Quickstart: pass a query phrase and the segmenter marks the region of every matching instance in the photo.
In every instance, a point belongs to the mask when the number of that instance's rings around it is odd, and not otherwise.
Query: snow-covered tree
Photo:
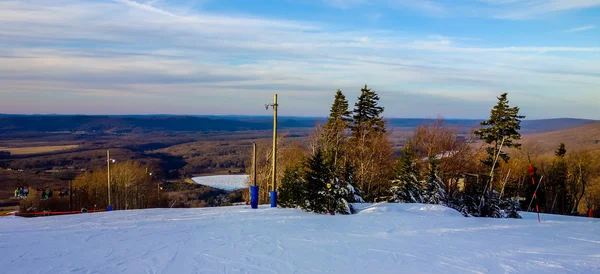
[[[425,201],[423,194],[423,187],[419,179],[419,172],[414,157],[414,153],[409,142],[404,149],[395,167],[395,178],[392,182],[392,186],[390,190],[392,195],[391,202],[408,203],[424,203]]]
[[[355,188],[352,183],[352,170],[345,168],[341,176],[337,176],[331,171],[330,166],[324,158],[324,154],[321,150],[317,150],[315,154],[307,159],[303,170],[291,169],[286,170],[279,192],[279,204],[283,207],[295,208],[297,207],[309,212],[322,213],[334,212],[340,214],[351,214],[355,211],[350,203],[359,202],[363,202],[359,192]]]
[[[446,200],[446,194],[444,188],[444,184],[438,175],[438,168],[436,163],[430,163],[431,168],[430,168],[428,177],[426,183],[426,187],[424,193],[424,198],[426,203],[431,204],[445,204]]]

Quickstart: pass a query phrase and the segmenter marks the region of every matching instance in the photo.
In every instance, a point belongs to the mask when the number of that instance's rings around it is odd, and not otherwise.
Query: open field
[[[15,148],[9,147],[0,147],[0,151],[7,151],[14,155],[22,155],[37,154],[41,154],[61,151],[75,149],[79,147],[79,145],[63,145],[59,146],[42,146],[20,147]]]

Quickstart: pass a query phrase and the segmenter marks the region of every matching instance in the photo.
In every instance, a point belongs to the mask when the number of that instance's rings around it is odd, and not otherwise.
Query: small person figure
[[[15,192],[15,197],[18,197],[19,195],[19,189],[17,189],[19,188],[15,189],[14,194]]]

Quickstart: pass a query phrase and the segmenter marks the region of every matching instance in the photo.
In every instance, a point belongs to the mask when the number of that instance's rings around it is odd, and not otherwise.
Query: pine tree
[[[331,109],[330,114],[325,125],[323,127],[318,140],[317,148],[323,151],[324,163],[332,173],[329,183],[334,187],[333,191],[337,198],[342,199],[350,203],[363,201],[359,191],[354,182],[353,169],[348,158],[348,138],[347,131],[352,120],[351,113],[348,109],[348,102],[341,90],[337,90]],[[351,209],[350,204],[346,208]]]
[[[306,190],[304,181],[300,173],[300,169],[296,167],[286,167],[280,186],[278,190],[278,205],[284,208],[295,208],[299,206],[304,203],[306,195]]]
[[[392,182],[392,186],[390,190],[392,197],[391,201],[403,203],[424,203],[425,201],[423,194],[423,187],[419,180],[419,172],[414,157],[414,153],[409,142],[405,147],[397,163],[394,171],[395,173],[395,178]]]
[[[344,158],[343,151],[348,139],[346,131],[349,127],[352,120],[351,113],[348,109],[348,102],[341,90],[338,89],[335,96],[327,122],[323,127],[319,142],[324,151],[325,158],[335,166],[338,166],[340,159]]]
[[[564,158],[564,157],[566,154],[567,153],[566,148],[564,143],[561,143],[559,146],[559,147],[555,153],[555,156],[562,158]]]
[[[391,144],[387,138],[385,126],[382,115],[384,108],[378,106],[379,96],[365,85],[355,105],[352,125],[351,126],[351,137],[349,141],[349,155],[355,171],[356,184],[364,194],[365,201],[374,201],[378,198],[387,195],[390,187],[391,174],[393,159],[393,153]]]
[[[355,104],[353,119],[352,132],[354,138],[360,138],[365,134],[371,132],[386,133],[385,124],[381,115],[384,111],[384,107],[378,106],[379,96],[365,85],[365,87],[361,89],[361,94]]]
[[[351,203],[360,203],[364,202],[361,195],[360,191],[356,188],[353,182],[353,174],[352,167],[348,161],[346,165],[343,169],[342,176],[336,176],[331,184],[332,188],[330,193],[333,205],[331,209],[332,210],[337,213],[344,214],[353,214],[355,211]]]
[[[325,160],[322,151],[318,150],[306,163],[306,171],[301,182],[303,183],[302,202],[299,203],[299,206],[306,211],[318,213],[324,213],[333,212],[343,214],[352,214],[354,211],[351,202],[362,202],[362,200],[350,182],[351,180],[351,171],[345,172],[346,177],[334,177]]]
[[[526,117],[519,115],[519,107],[510,107],[506,92],[498,97],[498,104],[491,110],[490,119],[481,123],[482,128],[474,133],[491,147],[487,147],[488,158],[484,160],[485,164],[491,167],[493,166],[496,155],[498,155],[504,162],[508,162],[510,158],[507,154],[501,151],[501,146],[504,148],[520,148],[521,144],[514,142],[522,138],[519,132],[521,120]]]
[[[444,189],[444,184],[441,180],[438,175],[438,165],[434,162],[430,162],[430,166],[428,178],[426,182],[426,186],[424,194],[425,203],[430,204],[446,204],[446,194]]]
[[[307,211],[318,213],[326,213],[328,209],[328,204],[329,202],[327,190],[327,184],[333,179],[332,174],[325,162],[322,151],[318,149],[313,156],[309,158],[306,164],[307,170],[304,177],[305,187],[306,191],[304,201],[300,206]]]

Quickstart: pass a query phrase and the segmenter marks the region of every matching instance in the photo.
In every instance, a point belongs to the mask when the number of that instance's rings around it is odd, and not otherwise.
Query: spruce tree
[[[395,178],[392,182],[392,186],[390,190],[392,195],[391,202],[408,203],[424,203],[423,190],[422,184],[420,183],[419,176],[419,172],[415,160],[414,152],[410,143],[405,146],[399,159],[398,160],[394,170]]]
[[[304,203],[306,195],[306,190],[304,181],[298,167],[287,167],[284,171],[284,175],[281,181],[278,191],[278,205],[284,208],[295,208],[299,206]]]
[[[317,150],[313,156],[308,159],[305,165],[305,171],[300,179],[296,178],[302,186],[298,188],[299,198],[290,199],[298,203],[299,207],[309,212],[322,213],[334,212],[341,214],[353,214],[354,210],[351,203],[356,202],[363,202],[359,192],[355,189],[351,183],[352,177],[352,171],[347,167],[343,169],[343,176],[335,177],[328,165],[321,150]]]
[[[385,126],[382,115],[384,108],[378,105],[379,96],[365,85],[361,90],[361,94],[355,104],[353,115],[353,121],[351,127],[351,136],[349,142],[350,159],[353,165],[355,172],[356,184],[360,189],[364,195],[365,200],[372,202],[378,198],[387,195],[390,188],[390,182],[392,178],[393,153],[391,144],[387,138]]]
[[[319,137],[319,145],[323,150],[326,160],[335,167],[339,166],[344,167],[343,159],[345,158],[344,150],[347,143],[348,136],[347,136],[346,131],[349,127],[352,120],[351,113],[348,109],[348,102],[341,90],[338,89],[335,95],[334,101],[331,108],[330,114]]]
[[[325,164],[332,173],[330,184],[334,186],[336,195],[350,203],[355,202],[361,202],[360,192],[354,183],[353,169],[348,158],[348,138],[347,131],[352,120],[351,113],[348,109],[348,102],[341,90],[337,90],[331,109],[330,114],[319,137],[318,144],[319,149],[322,149]]]
[[[501,151],[501,146],[504,148],[520,148],[521,144],[514,142],[522,138],[519,132],[521,120],[526,117],[519,115],[519,107],[510,107],[507,97],[507,93],[503,93],[498,99],[498,103],[491,111],[489,120],[482,122],[481,123],[482,128],[474,133],[481,139],[490,145],[486,150],[488,154],[488,158],[484,160],[485,164],[491,167],[493,166],[496,155],[498,155],[504,162],[508,162],[510,158],[507,154]]]
[[[313,156],[309,158],[306,164],[307,170],[304,177],[304,181],[306,192],[305,191],[304,202],[299,206],[308,211],[318,213],[326,213],[328,204],[329,202],[327,192],[327,185],[332,179],[331,172],[326,164],[323,155],[323,153],[319,148]]]
[[[355,104],[352,129],[352,133],[355,138],[360,138],[363,134],[371,132],[386,133],[385,124],[381,115],[384,111],[384,107],[378,106],[379,96],[365,85],[365,87],[361,89],[361,94]]]
[[[446,193],[444,189],[444,184],[438,175],[438,165],[433,161],[429,163],[431,167],[429,170],[429,174],[426,182],[426,186],[424,194],[425,203],[430,204],[446,204]]]

